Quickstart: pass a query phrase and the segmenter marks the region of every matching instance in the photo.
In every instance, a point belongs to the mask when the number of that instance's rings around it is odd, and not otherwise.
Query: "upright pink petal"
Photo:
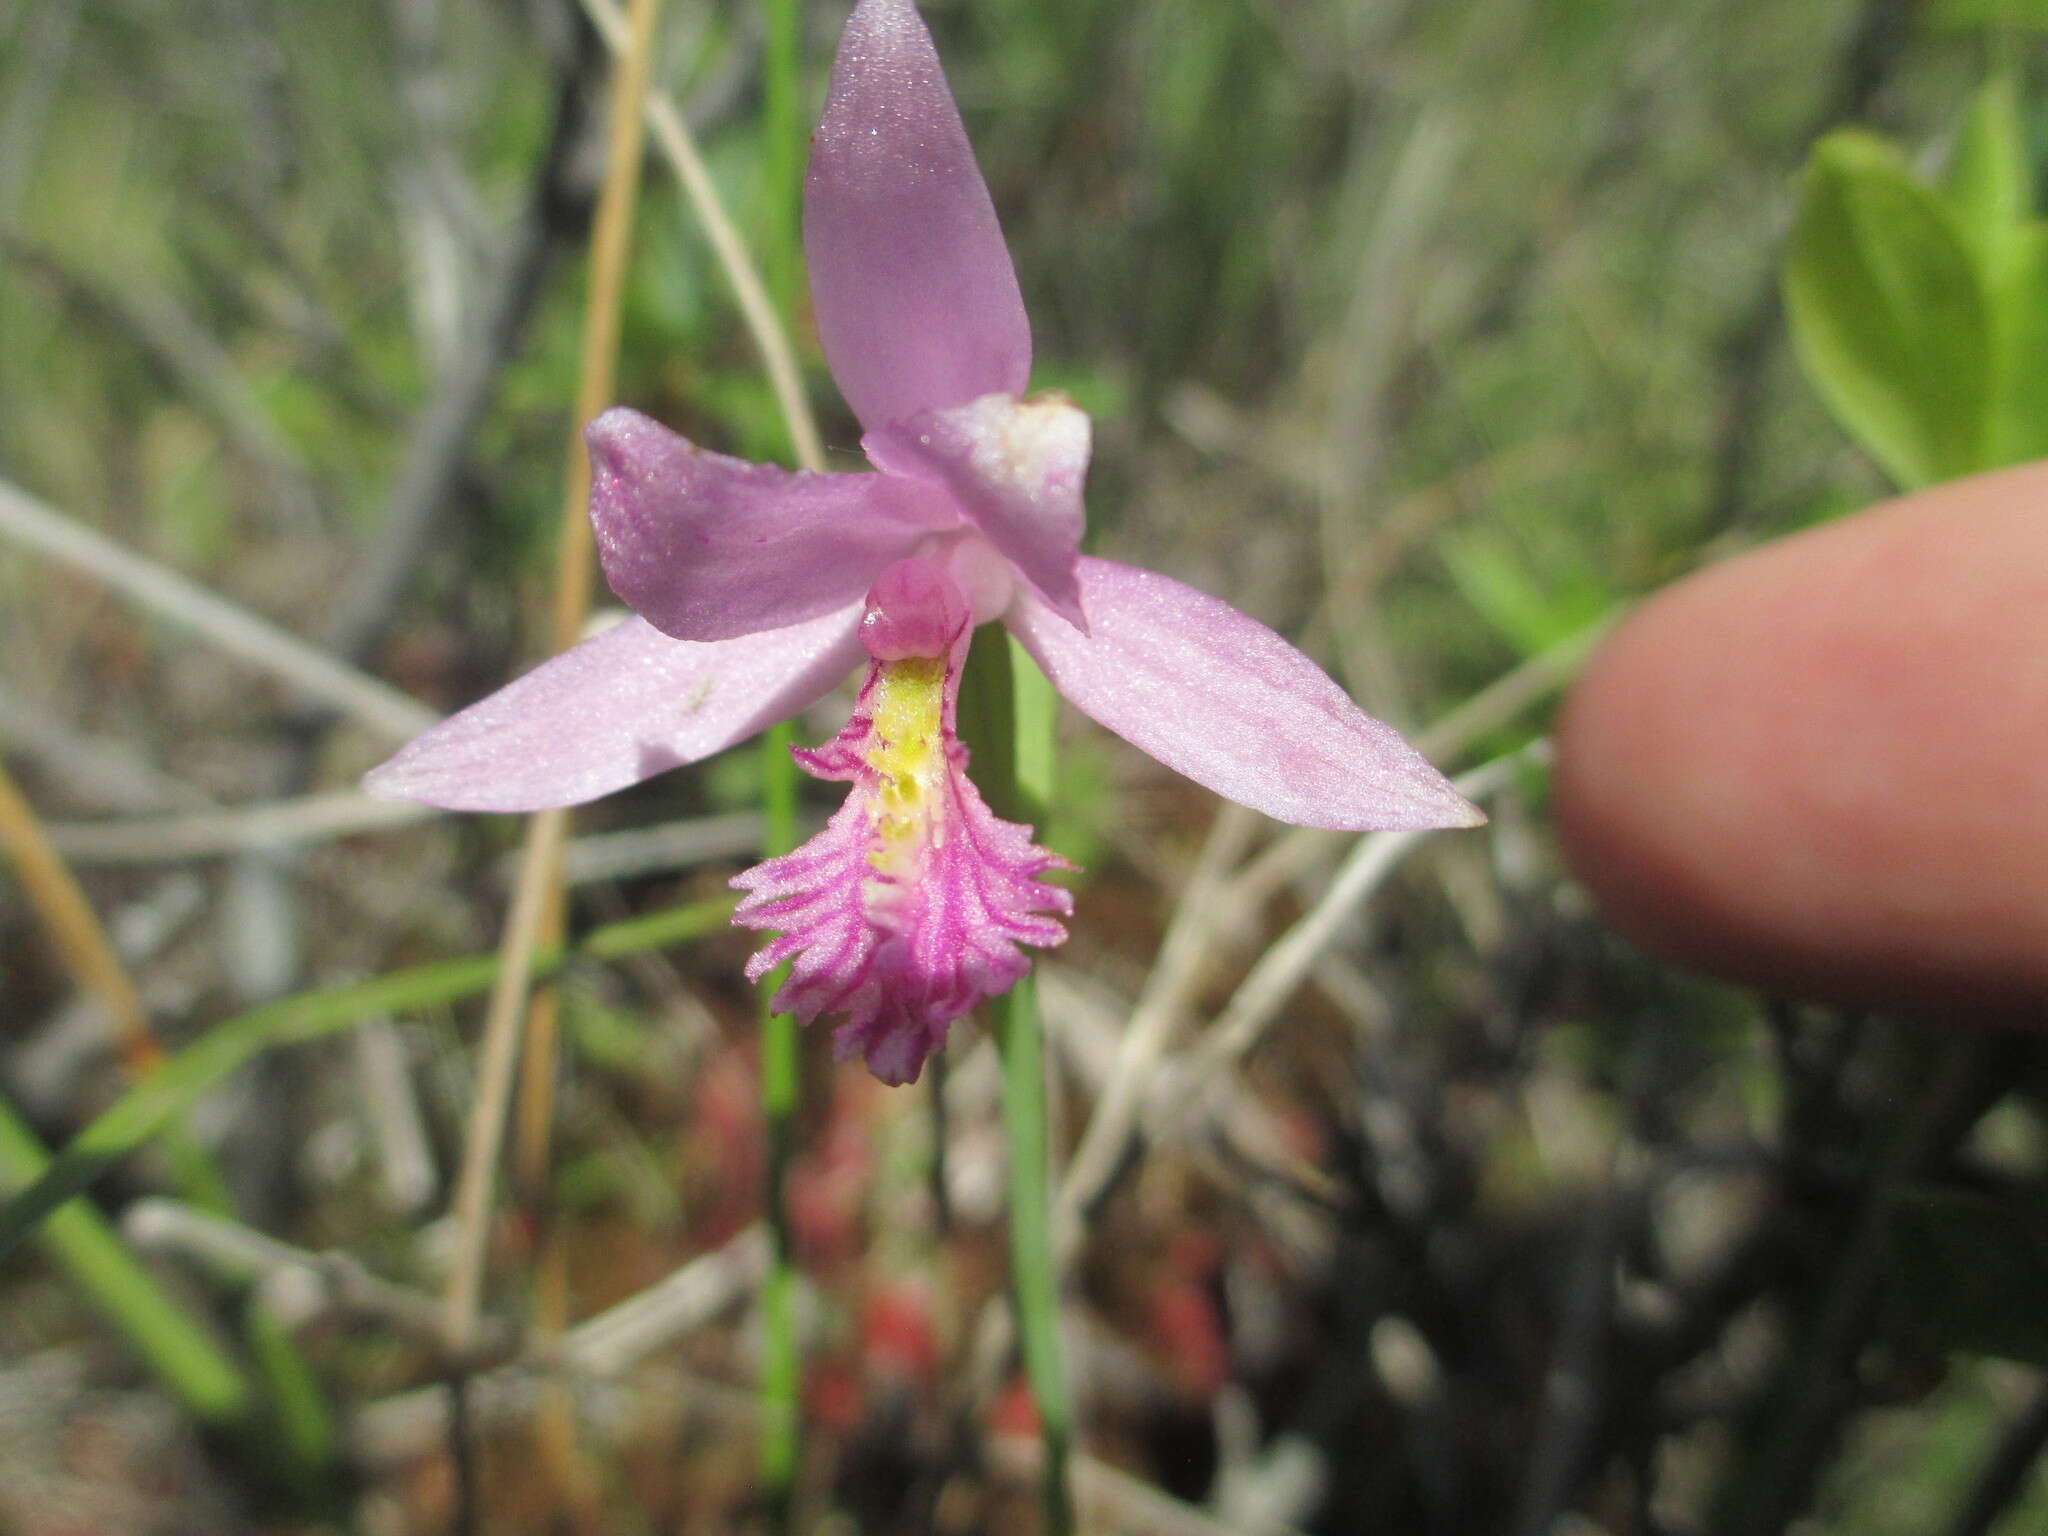
[[[1071,910],[1071,895],[1040,878],[1064,862],[1031,843],[1030,829],[995,817],[966,776],[967,752],[954,735],[954,711],[969,627],[966,599],[936,564],[916,559],[891,568],[875,583],[862,633],[872,664],[850,722],[832,742],[794,755],[807,773],[853,785],[845,803],[821,833],[790,854],[769,860],[732,881],[747,893],[733,921],[777,934],[750,961],[747,974],[755,980],[787,959],[792,970],[772,1005],[807,1022],[824,1013],[839,1016],[834,1049],[842,1060],[858,1053],[884,1083],[915,1081],[927,1056],[942,1046],[952,1022],[1016,983],[1029,967],[1019,945],[1054,946],[1066,938],[1057,916]]]
[[[716,641],[804,621],[858,602],[875,576],[926,532],[957,524],[958,516],[942,492],[918,482],[884,475],[793,472],[708,452],[636,411],[615,407],[594,420],[584,431],[592,462],[591,514],[604,573],[616,594],[659,629],[680,640]]]
[[[814,136],[805,197],[805,245],[816,320],[825,354],[842,393],[864,426],[872,430],[926,408],[960,404],[989,393],[1021,394],[1029,374],[1030,337],[1022,300],[997,220],[927,31],[911,0],[860,0],[842,35],[823,118]]]
[[[1307,826],[1348,830],[1429,828],[1478,824],[1485,818],[1390,727],[1363,714],[1321,668],[1265,626],[1218,600],[1154,573],[1087,556],[1078,563],[1081,597],[1092,627],[1085,636],[1023,589],[1007,622],[1062,694],[1097,721],[1195,782],[1276,819]]]
[[[627,620],[529,672],[410,742],[363,781],[370,792],[465,811],[521,812],[588,801],[674,767],[709,756],[807,707],[843,678],[862,654],[856,634],[861,611],[857,605],[796,625],[707,644],[674,640],[641,619]]]
[[[1046,394],[1022,401],[1010,395],[987,395],[966,404],[922,412],[904,422],[869,433],[862,443],[873,463],[896,476],[918,476],[941,484],[994,548],[1071,624],[1086,630],[1075,570],[1085,521],[1083,486],[1091,448],[1090,419],[1062,395]]]

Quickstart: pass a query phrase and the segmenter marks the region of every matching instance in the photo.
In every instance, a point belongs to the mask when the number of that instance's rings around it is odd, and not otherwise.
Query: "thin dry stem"
[[[371,1019],[358,1028],[354,1036],[357,1074],[361,1087],[365,1120],[375,1148],[380,1201],[392,1214],[409,1218],[424,1212],[435,1197],[439,1177],[433,1147],[425,1125],[404,1038],[387,1019]]]
[[[232,1220],[165,1197],[150,1197],[138,1201],[121,1216],[122,1234],[139,1248],[159,1254],[175,1254],[211,1277],[233,1285],[255,1285],[290,1274],[305,1281],[281,1320],[296,1328],[328,1315],[381,1323],[405,1336],[433,1338],[439,1316],[433,1296],[378,1277],[352,1255],[342,1251],[317,1252],[283,1242]]]
[[[41,703],[11,690],[0,680],[0,737],[16,752],[41,763],[64,783],[68,794],[95,807],[135,815],[211,808],[212,802],[201,790],[153,766],[124,741],[85,733]],[[65,847],[56,824],[51,824],[51,834],[68,859],[78,862],[76,851]]]
[[[1425,755],[1441,762],[1455,759],[1482,737],[1509,724],[1523,712],[1572,680],[1593,649],[1623,615],[1617,609],[1523,661],[1459,704],[1416,736],[1414,745]]]
[[[474,1103],[466,1125],[463,1156],[454,1201],[456,1244],[444,1305],[445,1346],[458,1360],[469,1352],[474,1341],[497,1166],[510,1105],[528,981],[546,907],[556,891],[550,872],[556,867],[567,824],[566,813],[546,810],[531,819],[518,881],[500,948],[501,965],[490,996]]]
[[[1192,1007],[1194,991],[1224,925],[1235,916],[1254,912],[1326,852],[1346,842],[1347,835],[1297,827],[1242,864],[1237,863],[1252,824],[1230,806],[1218,819],[1200,865],[1176,910],[1141,998],[1130,1017],[1110,1080],[1095,1106],[1057,1198],[1054,1235],[1061,1266],[1070,1263],[1080,1243],[1084,1215],[1109,1187],[1158,1078],[1166,1046]],[[1569,679],[1612,620],[1604,619],[1509,671],[1417,737],[1417,747],[1435,759],[1454,758],[1485,733],[1501,726]],[[1339,898],[1333,920],[1304,936],[1308,917],[1281,940],[1302,945],[1276,962],[1277,944],[1241,988],[1224,1017],[1234,1041],[1261,1028],[1278,1002],[1263,989],[1276,985],[1282,1000],[1324,948],[1338,920],[1396,865],[1422,834],[1380,834],[1360,846],[1347,870],[1361,865],[1366,884],[1348,897],[1333,884],[1318,912]],[[1204,1049],[1219,1049],[1214,1031]],[[1486,776],[1500,765],[1477,770]]]
[[[449,813],[419,803],[383,799],[354,791],[330,791],[275,800],[161,815],[44,824],[50,842],[73,865],[152,865],[291,848],[376,833],[404,831]],[[756,849],[760,842],[760,818],[756,813],[744,812],[681,819],[610,833],[585,834],[566,845],[563,881],[568,886],[593,884],[724,859]],[[519,854],[509,850],[503,862],[505,880],[515,878]]]
[[[123,1059],[131,1073],[146,1073],[160,1063],[164,1051],[152,1032],[138,991],[80,886],[45,834],[38,817],[0,763],[0,847],[76,984],[100,1003],[121,1044]]]
[[[395,741],[409,740],[437,722],[439,715],[413,699],[165,567],[138,556],[6,482],[0,480],[0,535],[90,576],[155,613],[189,629],[228,652]]]
[[[1376,832],[1359,841],[1317,904],[1270,946],[1239,987],[1200,1044],[1174,1076],[1173,1093],[1158,1098],[1174,1100],[1175,1111],[1194,1108],[1201,1092],[1219,1073],[1242,1058],[1356,911],[1387,879],[1408,853],[1433,834],[1429,831]],[[1542,759],[1549,745],[1543,738],[1459,776],[1453,783],[1467,798],[1485,798],[1508,784],[1525,764]]]
[[[419,803],[383,799],[355,791],[330,791],[265,802],[151,817],[48,824],[50,842],[74,863],[122,865],[166,863],[279,849],[414,826],[445,813]]]
[[[468,1123],[456,1204],[456,1254],[446,1295],[445,1324],[449,1351],[459,1360],[473,1338],[488,1244],[489,1217],[525,1015],[533,954],[561,929],[560,865],[569,820],[565,810],[548,810],[530,819],[510,915],[500,948],[502,964],[488,1008],[476,1103]],[[588,608],[592,554],[587,522],[589,467],[580,436],[580,425],[601,409],[612,390],[620,302],[638,186],[642,141],[642,113],[658,0],[634,0],[632,44],[620,61],[608,125],[607,164],[592,233],[591,263],[553,616],[553,636],[558,649],[574,642]],[[537,1013],[530,1051],[527,1079],[530,1108],[522,1119],[522,1147],[544,1140],[552,1111],[553,1012]]]
[[[1337,368],[1327,419],[1318,498],[1320,543],[1328,572],[1345,570],[1361,507],[1383,472],[1394,383],[1410,345],[1418,306],[1414,296],[1428,279],[1430,242],[1446,208],[1446,190],[1452,183],[1470,136],[1454,108],[1435,104],[1419,113],[1395,157],[1387,183],[1372,200],[1372,212],[1362,234],[1351,303],[1329,342]],[[1333,636],[1346,680],[1377,714],[1399,716],[1400,682],[1383,645],[1371,644],[1380,627],[1371,609],[1360,609],[1351,622],[1335,625]],[[1361,172],[1371,165],[1370,159],[1359,160]]]
[[[769,1262],[766,1230],[758,1225],[744,1229],[720,1248],[698,1256],[653,1285],[566,1332],[550,1350],[536,1350],[476,1378],[469,1387],[489,1423],[528,1416],[536,1404],[537,1375],[564,1372],[582,1388],[623,1376],[641,1361],[716,1320],[757,1288]],[[413,1390],[372,1404],[357,1414],[350,1435],[352,1450],[363,1465],[389,1467],[447,1444],[449,1395],[438,1385]],[[700,1402],[710,1401],[744,1416],[754,1410],[751,1398],[667,1367],[654,1378]]]
[[[659,0],[633,0],[629,46],[619,58],[607,131],[607,169],[593,223],[589,282],[560,525],[552,639],[556,651],[576,644],[589,608],[594,543],[588,517],[591,471],[581,427],[602,411],[613,397],[623,281],[629,259],[645,130],[640,106],[646,98]]]
[[[698,1257],[655,1284],[578,1325],[563,1340],[557,1356],[571,1371],[602,1376],[620,1374],[639,1360],[670,1345],[720,1313],[756,1286],[767,1268],[769,1251],[766,1227],[757,1224],[741,1230],[721,1248]]]
[[[792,344],[743,241],[726,211],[681,114],[667,94],[655,90],[647,98],[647,114],[657,144],[674,171],[733,290],[742,318],[757,347],[801,466],[815,471],[826,467],[820,436],[807,400]],[[614,54],[626,45],[626,24],[613,0],[582,0],[586,12]]]
[[[1098,1099],[1058,1193],[1052,1220],[1055,1263],[1064,1271],[1079,1246],[1086,1207],[1109,1182],[1143,1103],[1143,1092],[1204,976],[1214,952],[1214,934],[1230,910],[1240,910],[1231,874],[1258,827],[1256,813],[1228,803],[1218,815],[1160,947],[1158,957],[1123,1034],[1107,1087]]]
[[[590,281],[560,523],[553,638],[557,651],[576,644],[588,613],[594,551],[589,516],[591,467],[580,427],[604,409],[614,392],[623,282],[630,256],[644,139],[643,104],[648,88],[660,0],[634,0],[627,49],[619,56],[608,128],[608,170],[593,226]],[[570,1311],[567,1263],[559,1231],[546,1217],[545,1187],[552,1137],[559,1028],[559,992],[547,985],[530,997],[517,1107],[513,1174],[519,1200],[535,1221],[538,1245],[529,1330],[543,1348],[559,1336]],[[537,1425],[542,1452],[572,1508],[591,1503],[590,1480],[577,1452],[573,1414],[565,1392],[550,1389],[543,1397]],[[540,920],[540,942],[558,942],[566,927],[567,903],[560,846],[542,875],[547,893]]]

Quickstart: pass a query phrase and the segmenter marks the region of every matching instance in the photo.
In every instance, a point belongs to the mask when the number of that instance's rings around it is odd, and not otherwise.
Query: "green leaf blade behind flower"
[[[2010,74],[1992,76],[1976,95],[1961,127],[1940,187],[1976,260],[1988,309],[1993,352],[1984,467],[2003,466],[2048,454],[2048,349],[2048,225],[2032,219],[2033,182],[2018,86]]]
[[[1913,177],[1891,146],[1867,134],[1846,130],[1823,139],[1810,160],[1782,281],[1794,342],[1803,369],[1838,421],[1902,487],[1913,488],[1987,467],[1993,356],[1990,307],[1982,279],[1952,211],[1940,197]]]
[[[2017,88],[2010,76],[1996,74],[1979,90],[1963,122],[1943,182],[1943,191],[1965,235],[1977,250],[1984,275],[1995,289],[2008,274],[2019,249],[2031,208],[2031,180]]]
[[[2033,221],[2019,229],[2007,268],[1993,299],[1997,335],[1996,384],[1988,426],[1988,449],[1992,465],[2005,465],[2048,456],[2048,223]]]

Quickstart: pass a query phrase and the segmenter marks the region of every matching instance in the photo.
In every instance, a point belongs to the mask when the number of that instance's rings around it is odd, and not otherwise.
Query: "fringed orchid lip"
[[[839,1016],[834,1052],[843,1060],[859,1054],[882,1082],[914,1082],[927,1056],[942,1047],[952,1022],[1019,981],[1029,964],[1018,946],[1048,947],[1063,942],[1071,895],[1040,878],[1066,862],[1031,842],[1031,829],[995,817],[967,777],[968,752],[956,735],[956,694],[970,635],[968,602],[942,568],[914,558],[885,569],[869,594],[859,630],[870,668],[848,724],[829,744],[794,756],[810,775],[853,785],[846,802],[821,833],[790,854],[767,861],[733,879],[745,894],[734,921],[777,934],[749,962],[746,975],[755,981],[787,959],[792,970],[771,1005],[808,1022],[822,1015]]]

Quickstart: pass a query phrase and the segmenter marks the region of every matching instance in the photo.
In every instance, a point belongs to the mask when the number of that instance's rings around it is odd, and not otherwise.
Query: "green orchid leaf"
[[[1996,75],[1980,89],[1962,125],[1942,187],[1965,235],[1977,249],[1986,279],[1995,288],[2011,273],[2031,211],[2031,181],[2017,87],[2009,75]]]
[[[1991,409],[1988,447],[1993,464],[2017,463],[2048,455],[2048,321],[2048,223],[2035,221],[2019,229],[2004,277],[1992,295],[1997,337],[1995,388]]]
[[[2032,219],[2033,187],[2018,87],[2010,76],[2000,74],[1989,80],[1977,95],[1963,123],[1941,189],[1974,255],[1987,303],[1993,342],[1993,367],[1986,442],[1986,467],[2018,462],[2048,454],[2048,372],[2040,366],[2048,345],[2048,227]]]
[[[1838,421],[1902,487],[1917,487],[1986,467],[1993,364],[1990,307],[1977,264],[1947,202],[1912,176],[1892,146],[1868,134],[1845,130],[1823,140],[1810,159],[1782,281],[1794,343],[1802,367]]]

